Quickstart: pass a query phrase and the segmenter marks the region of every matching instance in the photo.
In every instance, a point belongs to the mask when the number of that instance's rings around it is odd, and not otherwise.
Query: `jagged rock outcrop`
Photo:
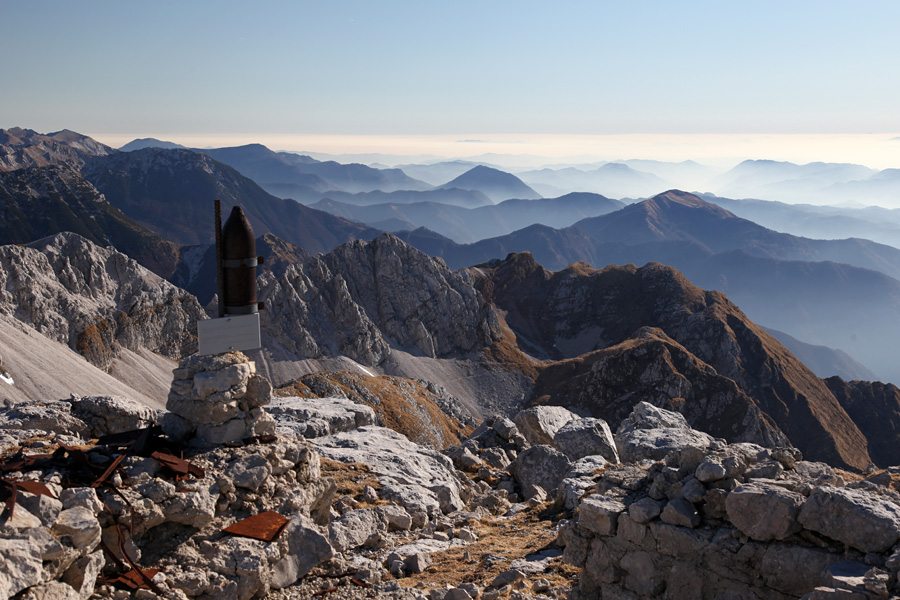
[[[32,130],[15,127],[8,130],[0,130],[0,171],[9,171],[29,167],[38,167],[55,164],[63,164],[77,168],[83,165],[86,159],[95,156],[104,156],[117,151],[88,137],[69,130],[46,134],[41,134]]]
[[[389,355],[392,346],[426,357],[460,356],[479,351],[499,338],[499,322],[494,311],[473,288],[439,261],[431,258],[387,233],[370,242],[357,241],[342,245],[326,255],[313,257],[290,269],[280,279],[270,275],[260,278],[259,296],[266,302],[267,310],[261,315],[267,336],[298,356],[313,358],[343,354],[365,365],[376,366]]]
[[[826,386],[779,343],[752,322],[720,292],[699,290],[675,269],[654,262],[640,268],[633,266],[610,266],[598,271],[578,262],[557,273],[546,271],[527,253],[509,255],[506,260],[468,270],[477,288],[501,310],[523,349],[543,357],[563,359],[600,351],[591,362],[597,362],[597,392],[612,385],[621,387],[622,408],[607,416],[603,397],[593,404],[588,394],[581,400],[595,416],[615,421],[627,407],[631,393],[642,391],[632,378],[649,382],[661,378],[658,388],[650,384],[645,390],[659,400],[675,402],[693,394],[697,399],[711,392],[721,400],[694,413],[710,413],[722,423],[716,434],[735,441],[741,436],[760,442],[779,440],[779,431],[809,456],[862,470],[871,462],[866,446],[879,440],[867,440]],[[587,370],[581,359],[549,367],[544,382],[536,387],[534,397],[544,403],[568,404],[575,392],[567,385],[569,373]],[[743,406],[732,414],[728,402]],[[735,418],[748,422],[734,430]]]
[[[43,335],[66,344],[81,354],[94,365],[107,370],[121,348],[136,350],[143,348],[176,360],[196,351],[196,321],[206,316],[195,298],[150,272],[113,248],[102,248],[75,234],[61,233],[25,246],[0,246],[0,312],[30,325]]]

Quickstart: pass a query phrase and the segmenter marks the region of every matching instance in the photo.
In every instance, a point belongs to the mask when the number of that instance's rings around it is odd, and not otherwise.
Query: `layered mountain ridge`
[[[466,266],[507,254],[511,246],[541,247],[533,256],[518,254],[454,274],[442,259],[433,259],[389,234],[364,243],[379,232],[270,195],[236,170],[188,149],[146,149],[86,158],[82,169],[87,181],[73,172],[47,170],[73,190],[71,206],[102,206],[102,197],[142,225],[197,246],[179,248],[176,272],[191,286],[209,265],[205,222],[214,196],[243,204],[259,234],[279,235],[262,240],[279,265],[262,273],[259,288],[269,308],[263,315],[265,341],[273,350],[260,361],[261,369],[278,369],[279,360],[310,371],[330,360],[360,370],[412,376],[422,374],[458,387],[460,379],[477,392],[461,399],[511,408],[528,402],[559,402],[615,421],[636,395],[681,411],[692,421],[728,439],[777,444],[787,439],[811,455],[862,470],[871,456],[891,460],[875,434],[880,430],[851,410],[857,397],[878,397],[885,423],[893,423],[889,391],[875,393],[857,385],[835,393],[719,292],[696,289],[675,269],[655,263],[594,270],[588,264],[571,264],[574,257],[594,264],[647,262],[661,257],[707,287],[739,292],[753,285],[802,311],[832,300],[871,302],[874,289],[892,290],[897,281],[873,270],[821,261],[832,246],[766,230],[678,190],[560,230],[540,224],[470,246],[460,266],[449,260],[458,247],[432,235],[451,267]],[[46,310],[49,325],[24,313],[15,317],[39,325],[107,369],[118,346],[176,355],[190,347],[189,335],[154,347],[153,340],[179,328],[184,334],[202,314],[195,299],[189,316],[149,314],[141,299],[139,319],[102,276],[90,277],[104,288],[90,294],[112,294],[113,302],[95,306],[64,285],[94,270],[125,269],[122,259],[99,256],[69,269],[62,257],[55,283],[47,276],[52,301],[37,293],[35,306],[47,308],[55,301],[73,312]],[[855,260],[873,268],[892,269],[896,250],[859,242]],[[90,241],[81,241],[56,255],[94,255]],[[25,277],[12,263],[26,259],[11,250],[7,282]],[[832,281],[861,283],[822,293]],[[777,282],[779,296],[758,283]],[[27,304],[27,298],[15,296],[10,305]],[[62,336],[64,321],[76,324]],[[806,260],[783,260],[791,252]],[[706,285],[718,264],[718,278]],[[795,315],[779,305],[787,320]],[[818,280],[823,290],[807,285]]]

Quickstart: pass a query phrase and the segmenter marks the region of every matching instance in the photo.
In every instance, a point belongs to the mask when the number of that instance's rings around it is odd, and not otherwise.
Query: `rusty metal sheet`
[[[167,453],[157,451],[152,453],[151,457],[155,459],[163,465],[178,475],[184,475],[191,474],[198,478],[203,478],[206,472],[201,468],[183,459]]]
[[[237,522],[222,530],[223,532],[244,537],[247,537],[268,542],[274,541],[282,532],[290,520],[276,512],[272,511],[267,511]]]
[[[155,568],[149,569],[133,569],[127,572],[115,579],[111,580],[112,583],[120,583],[132,589],[152,589],[155,585],[151,587],[152,579],[160,570]]]
[[[44,495],[54,499],[55,497],[51,491],[45,484],[35,481],[17,481],[13,483],[19,488],[29,493],[36,495]]]

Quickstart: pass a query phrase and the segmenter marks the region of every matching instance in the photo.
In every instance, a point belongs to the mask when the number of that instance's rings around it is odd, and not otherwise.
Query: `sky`
[[[605,158],[721,158],[752,151],[744,157],[862,162],[877,167],[900,166],[900,53],[900,2],[685,2],[371,1],[211,2],[33,1],[0,0],[4,83],[0,99],[1,128],[19,126],[46,132],[69,128],[118,146],[136,137],[156,137],[193,145],[228,145],[258,141],[280,150],[416,152],[467,155],[498,151],[566,156],[622,151]]]

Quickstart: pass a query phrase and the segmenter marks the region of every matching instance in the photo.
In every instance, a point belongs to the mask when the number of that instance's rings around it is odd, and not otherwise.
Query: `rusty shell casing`
[[[223,228],[222,233],[224,284],[224,312],[229,315],[253,314],[258,312],[256,272],[258,261],[253,230],[241,207],[235,205]]]

